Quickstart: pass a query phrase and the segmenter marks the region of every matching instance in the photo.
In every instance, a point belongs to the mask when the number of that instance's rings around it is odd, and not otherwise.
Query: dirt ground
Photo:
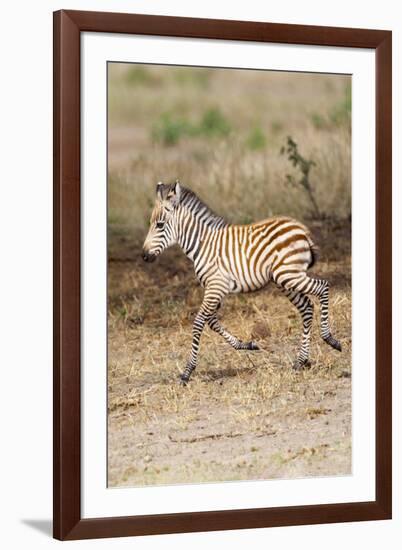
[[[330,311],[333,333],[343,344],[342,354],[330,348],[319,337],[318,302],[313,330],[311,352],[312,367],[297,374],[290,368],[301,339],[301,323],[297,310],[274,288],[269,287],[257,293],[227,297],[219,315],[225,327],[244,340],[257,340],[262,351],[236,351],[217,335],[206,328],[202,337],[198,368],[186,388],[177,383],[190,349],[192,320],[201,302],[202,292],[194,276],[192,265],[178,249],[169,250],[152,265],[143,263],[140,256],[141,243],[114,227],[109,236],[108,405],[108,482],[110,487],[189,483],[250,479],[295,478],[313,476],[346,475],[351,472],[351,322],[350,225],[328,221],[313,225],[312,230],[322,250],[321,257],[313,272],[331,282]]]

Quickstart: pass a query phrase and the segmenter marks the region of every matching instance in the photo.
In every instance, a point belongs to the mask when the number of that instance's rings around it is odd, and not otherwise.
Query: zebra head
[[[144,261],[151,262],[167,248],[173,245],[177,242],[175,218],[176,208],[180,201],[180,196],[181,190],[179,180],[171,184],[158,183],[156,189],[156,199],[154,208],[151,215],[149,230],[143,246],[143,252],[142,257]]]

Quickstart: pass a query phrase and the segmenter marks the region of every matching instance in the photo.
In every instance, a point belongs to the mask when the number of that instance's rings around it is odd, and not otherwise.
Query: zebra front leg
[[[281,288],[282,292],[288,297],[291,302],[298,310],[302,318],[303,326],[303,334],[302,343],[297,358],[293,364],[293,370],[299,370],[309,365],[309,359],[310,339],[314,308],[313,304],[308,297],[295,291],[288,290]]]
[[[214,315],[208,318],[208,324],[211,329],[216,332],[224,338],[234,349],[239,350],[259,350],[258,346],[254,341],[244,342],[235,336],[228,332],[220,323],[215,313]]]
[[[199,311],[194,319],[192,335],[192,347],[190,356],[186,366],[181,376],[181,384],[186,385],[193,371],[196,367],[201,335],[205,325],[208,319],[215,314],[224,295],[221,287],[215,287],[208,287],[205,292],[203,301]]]

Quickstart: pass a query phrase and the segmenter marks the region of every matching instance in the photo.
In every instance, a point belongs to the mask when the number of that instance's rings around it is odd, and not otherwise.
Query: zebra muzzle
[[[150,254],[144,251],[142,255],[142,259],[146,262],[150,262],[150,263],[154,261],[156,257],[156,255]]]

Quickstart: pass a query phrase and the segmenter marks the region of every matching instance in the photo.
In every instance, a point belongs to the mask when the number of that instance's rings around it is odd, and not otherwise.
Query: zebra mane
[[[202,218],[204,222],[210,227],[219,228],[229,225],[225,218],[217,214],[208,206],[191,190],[181,184],[180,205],[189,210],[198,217]]]

